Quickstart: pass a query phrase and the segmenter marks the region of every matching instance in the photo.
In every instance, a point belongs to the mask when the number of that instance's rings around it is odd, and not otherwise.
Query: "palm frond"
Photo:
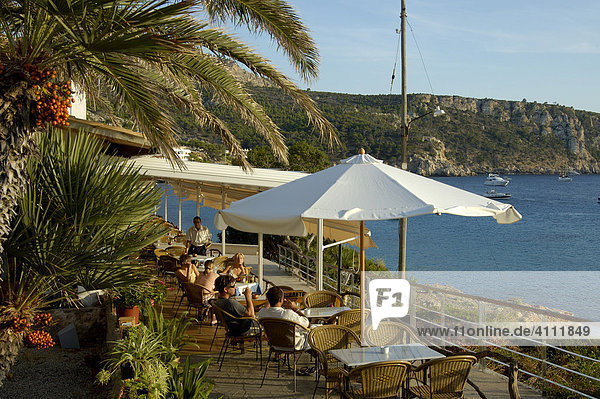
[[[317,77],[318,73],[319,53],[306,27],[290,4],[281,0],[203,0],[207,13],[213,21],[232,22],[237,25],[245,25],[251,32],[258,33],[267,32],[274,41],[287,55],[301,77],[307,82]]]

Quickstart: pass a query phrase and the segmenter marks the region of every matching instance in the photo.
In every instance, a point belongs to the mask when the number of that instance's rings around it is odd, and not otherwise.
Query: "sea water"
[[[570,182],[559,182],[556,175],[513,175],[507,187],[495,187],[497,192],[511,192],[512,198],[501,201],[512,204],[523,216],[523,220],[511,225],[500,225],[491,217],[463,217],[448,215],[431,215],[409,218],[407,234],[407,271],[437,271],[434,280],[423,272],[417,278],[419,282],[428,283],[436,282],[455,287],[467,293],[497,299],[520,298],[525,302],[569,311],[578,316],[600,320],[600,301],[594,290],[600,286],[600,263],[598,259],[600,236],[600,175],[578,175]],[[370,221],[366,223],[378,248],[366,250],[367,258],[382,258],[389,270],[397,270],[398,256],[398,220]],[[434,178],[439,181],[478,194],[484,194],[490,187],[483,185],[485,176]],[[196,207],[194,201],[183,201],[182,206],[182,224],[184,229],[190,228]],[[202,207],[200,213],[204,223],[212,232],[214,241],[219,241],[213,223],[215,209]],[[177,199],[170,197],[167,218],[178,223]],[[486,271],[475,275],[486,276],[486,281],[473,281],[454,271]],[[158,214],[164,215],[161,205]],[[501,273],[511,271],[520,273]]]

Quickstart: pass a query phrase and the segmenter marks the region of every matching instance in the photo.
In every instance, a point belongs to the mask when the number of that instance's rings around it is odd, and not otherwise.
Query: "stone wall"
[[[57,333],[72,322],[75,326],[80,346],[83,347],[100,345],[104,343],[106,339],[107,331],[107,306],[99,306],[97,307],[90,307],[77,309],[73,308],[64,308],[52,309],[48,312],[52,314],[53,320],[57,322],[50,330],[51,335],[58,345],[60,345]]]

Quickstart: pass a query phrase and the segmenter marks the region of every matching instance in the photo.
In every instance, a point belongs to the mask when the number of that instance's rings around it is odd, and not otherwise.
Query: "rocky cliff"
[[[437,96],[418,94],[411,99],[422,108],[431,109],[437,105],[456,114],[485,116],[501,123],[508,129],[516,130],[521,135],[526,135],[529,141],[540,138],[557,139],[565,149],[565,154],[555,154],[554,162],[531,163],[527,165],[517,163],[504,165],[493,168],[506,173],[556,173],[563,170],[575,170],[581,173],[600,173],[599,159],[600,139],[600,114],[586,111],[579,111],[569,107],[552,104],[522,101],[509,101],[490,99],[479,99],[454,96]],[[461,163],[448,154],[445,143],[436,137],[423,136],[422,141],[426,143],[427,151],[417,153],[410,159],[410,168],[419,173],[429,175],[465,175],[490,171],[489,165],[472,159],[465,163]],[[464,133],[459,130],[455,134]]]

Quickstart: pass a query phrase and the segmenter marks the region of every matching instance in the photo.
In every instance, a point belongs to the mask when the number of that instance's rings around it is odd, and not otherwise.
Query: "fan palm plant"
[[[26,171],[30,182],[24,189],[17,206],[14,227],[5,244],[7,258],[11,263],[23,265],[44,276],[53,276],[59,289],[66,284],[79,284],[89,289],[116,288],[147,281],[149,272],[138,261],[129,259],[128,255],[155,241],[167,232],[167,228],[152,218],[152,212],[160,201],[160,192],[143,180],[137,169],[130,166],[123,159],[108,155],[99,140],[82,132],[76,135],[64,135],[55,131],[49,131],[39,137],[39,153],[36,162],[30,162]]]
[[[134,118],[137,126],[153,144],[175,163],[177,158],[171,147],[175,144],[172,111],[177,108],[190,110],[199,123],[215,131],[236,159],[246,168],[250,168],[238,141],[223,122],[204,107],[206,99],[226,104],[268,141],[279,160],[286,161],[287,151],[280,131],[263,109],[225,66],[224,60],[232,60],[271,82],[293,98],[306,112],[312,124],[331,145],[338,142],[333,127],[323,116],[309,97],[264,58],[234,36],[215,26],[217,22],[228,21],[271,36],[304,79],[314,78],[318,70],[318,52],[305,27],[287,2],[280,0],[45,0],[0,0],[0,205],[0,244],[9,231],[12,209],[27,178],[24,169],[28,155],[35,150],[34,131],[42,129],[47,122],[57,125],[66,125],[66,103],[71,97],[70,81],[99,105],[103,104],[102,91],[109,90],[118,104]]]

